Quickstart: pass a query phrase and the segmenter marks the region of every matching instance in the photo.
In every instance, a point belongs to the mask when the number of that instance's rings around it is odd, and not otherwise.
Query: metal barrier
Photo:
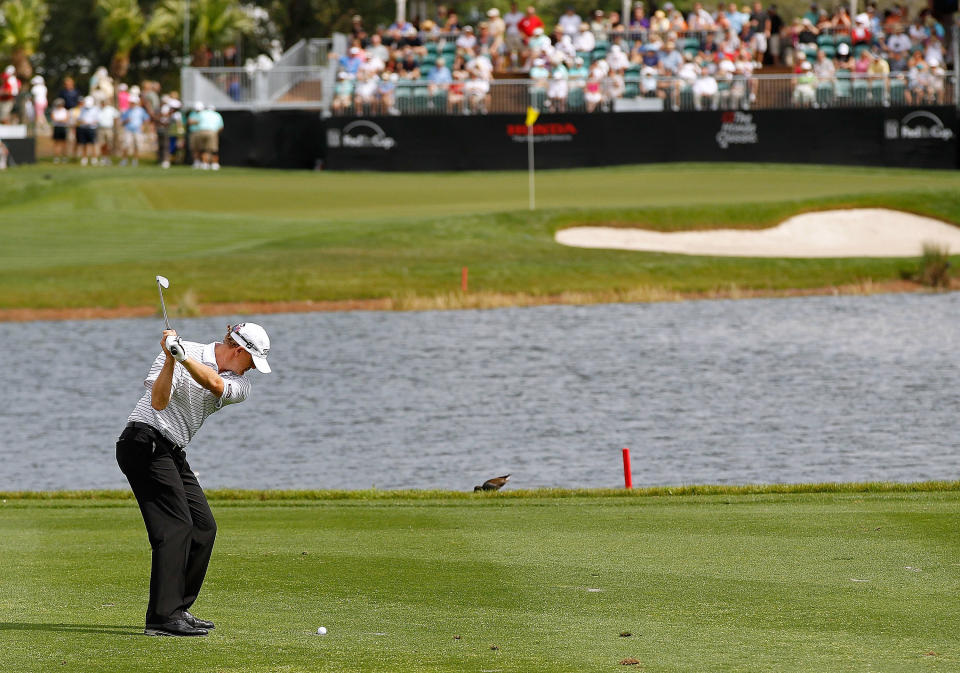
[[[317,109],[336,115],[354,114],[361,108],[365,114],[402,115],[425,115],[523,113],[527,107],[556,112],[598,112],[722,109],[771,109],[937,105],[958,104],[958,82],[952,72],[944,74],[869,76],[841,71],[829,79],[819,79],[811,75],[734,75],[687,80],[644,75],[634,67],[623,76],[608,77],[600,81],[505,79],[489,81],[477,79],[458,80],[451,84],[433,84],[429,80],[351,79],[335,81],[335,67],[329,66],[276,66],[268,70],[233,68],[184,68],[183,73],[184,99],[188,105],[199,101],[223,109]]]
[[[332,115],[459,115],[500,113],[521,114],[530,106],[545,112],[594,112],[710,110],[865,108],[956,104],[953,74],[909,79],[895,76],[861,77],[842,72],[829,79],[791,75],[757,75],[692,81],[676,78],[629,76],[608,78],[594,84],[580,80],[565,81],[503,80],[489,82],[470,80],[449,85],[436,85],[421,80],[386,83],[376,80],[340,81],[330,109]]]

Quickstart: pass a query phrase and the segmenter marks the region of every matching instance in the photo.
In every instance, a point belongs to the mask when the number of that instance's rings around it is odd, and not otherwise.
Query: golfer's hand
[[[164,330],[163,335],[162,347],[166,355],[170,356],[177,361],[181,362],[186,359],[185,350],[180,339],[175,330]]]

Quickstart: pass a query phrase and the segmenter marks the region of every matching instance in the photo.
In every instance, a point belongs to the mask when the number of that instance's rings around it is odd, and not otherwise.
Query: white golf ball
[[[326,627],[320,626],[317,630],[317,635],[326,635],[327,631]]]

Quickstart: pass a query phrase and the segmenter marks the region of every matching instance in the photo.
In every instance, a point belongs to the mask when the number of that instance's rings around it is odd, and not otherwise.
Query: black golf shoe
[[[212,630],[216,627],[212,621],[200,619],[185,610],[183,612],[183,619],[191,626],[202,629]]]
[[[147,624],[144,633],[145,635],[154,636],[174,636],[178,637],[201,636],[205,636],[209,633],[207,629],[194,627],[184,619],[177,619],[161,624]]]

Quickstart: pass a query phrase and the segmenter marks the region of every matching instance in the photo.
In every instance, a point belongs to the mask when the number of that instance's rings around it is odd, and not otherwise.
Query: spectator
[[[110,77],[106,69],[101,67],[97,71],[90,81],[90,94],[98,102],[108,101],[113,102],[115,95],[115,87],[113,79]]]
[[[404,79],[420,79],[420,71],[419,62],[411,47],[404,47],[400,63],[400,74]]]
[[[395,101],[395,95],[398,84],[399,76],[397,73],[384,73],[380,79],[378,91],[378,96],[381,115],[382,114],[398,115],[400,111],[396,108]]]
[[[370,39],[370,45],[367,50],[368,59],[379,59],[379,61],[385,64],[390,59],[390,51],[382,42],[382,36],[379,34],[373,34]]]
[[[518,10],[517,2],[512,2],[510,11],[504,16],[505,30],[505,48],[510,60],[511,66],[515,68],[519,65],[518,60],[524,49],[524,41],[523,34],[519,27],[520,22],[525,18],[524,14]]]
[[[784,23],[778,12],[776,5],[770,5],[767,11],[767,15],[769,23],[769,31],[767,55],[771,64],[779,65],[782,55],[781,37],[784,27]]]
[[[452,10],[449,10],[443,28],[443,32],[455,34],[461,31],[461,24],[458,16],[456,12]]]
[[[926,47],[924,51],[924,59],[931,69],[944,65],[945,59],[942,42],[937,37],[930,37],[926,42]]]
[[[130,105],[129,101],[130,97],[128,86],[124,83],[120,83],[117,88],[117,106],[118,110],[121,114],[125,112],[129,109]]]
[[[559,54],[555,54],[547,92],[550,108],[553,112],[564,112],[566,108],[567,99],[569,92],[568,79],[569,81],[569,72],[564,64],[563,59]]]
[[[475,114],[484,114],[489,110],[490,94],[490,82],[492,78],[492,64],[487,56],[479,56],[466,64],[466,68],[469,78],[464,87],[468,110]]]
[[[575,89],[584,89],[586,82],[589,75],[589,69],[585,66],[585,62],[583,58],[578,56],[574,60],[573,65],[568,72],[568,87],[571,91]]]
[[[338,74],[338,79],[334,89],[334,97],[332,103],[332,110],[334,114],[343,114],[352,107],[354,84],[348,72],[342,71]],[[194,168],[200,168],[200,162],[197,157],[194,162]]]
[[[849,12],[846,7],[841,4],[838,7],[833,22],[834,32],[842,34],[849,33],[853,27],[851,18]]]
[[[903,27],[899,25],[894,25],[890,27],[890,35],[887,37],[886,46],[888,53],[901,53],[906,54],[910,51],[912,44],[910,39],[903,31]]]
[[[448,114],[461,114],[466,112],[465,101],[465,84],[469,74],[464,69],[458,69],[453,72],[452,76],[453,80],[449,86],[447,94],[447,108]]]
[[[78,154],[81,158],[80,164],[85,166],[92,161],[96,165],[96,137],[99,121],[99,111],[93,96],[87,96],[83,100],[77,119],[75,133]]]
[[[576,52],[583,54],[590,53],[595,49],[596,43],[596,39],[593,32],[590,30],[590,26],[586,23],[582,23],[578,34],[574,40],[574,48]]]
[[[869,50],[861,50],[860,56],[855,61],[853,71],[855,76],[860,77],[865,77],[868,70],[869,70],[872,60]]]
[[[613,44],[606,58],[612,72],[618,72],[622,74],[629,66],[629,59],[618,44]]]
[[[528,42],[533,38],[538,28],[541,30],[540,34],[543,35],[544,25],[542,20],[536,13],[535,7],[531,5],[527,7],[526,13],[522,20],[518,23],[518,28]]]
[[[133,166],[137,166],[142,142],[142,133],[145,125],[149,120],[149,115],[142,106],[140,98],[131,96],[129,100],[130,108],[121,115],[121,122],[123,126],[122,151],[121,166],[126,166],[129,157]]]
[[[49,126],[46,117],[46,112],[48,105],[48,91],[43,77],[39,75],[35,75],[31,80],[31,95],[34,107],[35,121],[38,129],[46,130]]]
[[[357,79],[355,83],[354,94],[354,100],[355,110],[357,114],[371,114],[376,103],[379,85],[379,76],[369,68],[363,66],[358,73]]]
[[[812,71],[812,65],[807,61],[802,61],[799,74],[794,79],[793,104],[798,107],[809,107],[815,102],[816,94],[815,90],[816,82],[816,78]]]
[[[55,164],[68,161],[67,150],[67,144],[68,130],[70,123],[70,114],[66,107],[63,99],[58,97],[54,101],[51,113],[51,120],[53,129],[54,161]]]
[[[869,18],[865,12],[857,15],[855,24],[850,33],[852,44],[855,46],[859,44],[871,45],[873,42],[873,35],[870,29],[870,23]]]
[[[63,87],[57,97],[64,99],[64,107],[68,110],[74,109],[80,103],[80,96],[79,91],[76,91],[74,79],[68,76],[63,80]]]
[[[5,124],[11,123],[12,119],[12,114],[17,98],[20,92],[20,82],[16,74],[16,68],[12,65],[8,65],[4,70],[0,84],[0,123]]]
[[[589,26],[592,33],[594,33],[595,40],[600,41],[605,41],[607,38],[608,25],[605,19],[603,10],[598,9],[595,10]]]
[[[119,119],[119,112],[110,101],[102,101],[99,106],[97,117],[96,144],[96,155],[100,160],[100,164],[104,166],[112,164],[116,144],[115,131],[116,124]]]
[[[813,72],[819,82],[832,82],[835,78],[835,68],[834,63],[831,59],[827,58],[824,50],[820,49],[817,53],[816,60],[813,66]]]
[[[459,53],[463,55],[466,60],[476,55],[477,51],[477,40],[472,26],[466,25],[461,33],[457,38],[455,44]]]
[[[211,105],[200,112],[197,127],[202,134],[199,144],[202,161],[201,168],[208,168],[215,171],[220,170],[219,155],[219,136],[224,127],[222,116],[216,111],[215,106]]]
[[[587,113],[591,113],[597,110],[602,104],[604,98],[601,87],[601,83],[605,75],[600,61],[591,66],[590,73],[585,86],[585,100]]]
[[[696,78],[692,85],[694,104],[695,110],[702,110],[706,103],[710,104],[711,109],[717,109],[718,103],[719,86],[712,69],[712,63],[702,61],[700,56],[695,58],[696,72]],[[731,79],[734,68],[733,63],[729,59],[725,59],[720,63],[729,64],[729,72]]]
[[[840,43],[837,47],[837,69],[852,72],[854,67],[854,63],[849,45],[845,43]]]
[[[650,19],[646,16],[644,6],[639,3],[635,3],[632,11],[629,25],[629,29],[632,34],[638,36],[650,28]]]
[[[430,96],[434,95],[437,91],[447,89],[453,81],[453,75],[450,69],[446,65],[445,59],[441,57],[436,60],[435,67],[428,76],[428,92]]]
[[[352,76],[356,76],[360,68],[364,64],[364,59],[361,55],[362,50],[358,46],[354,46],[349,49],[348,54],[341,57],[339,61],[339,67]]]
[[[621,20],[619,12],[615,11],[611,11],[608,16],[607,22],[608,24],[608,32],[625,32],[626,27]]]
[[[573,6],[568,6],[565,12],[558,20],[558,26],[562,33],[572,38],[579,34],[581,26],[583,22]]]
[[[506,25],[505,20],[501,17],[499,9],[495,8],[491,8],[487,13],[488,21],[487,20],[490,39],[489,52],[494,61],[497,70],[503,70],[505,66],[505,58],[508,54],[505,41],[506,31]]]
[[[713,30],[715,26],[713,18],[704,8],[701,2],[695,2],[687,20],[689,30],[696,32],[704,32]]]

